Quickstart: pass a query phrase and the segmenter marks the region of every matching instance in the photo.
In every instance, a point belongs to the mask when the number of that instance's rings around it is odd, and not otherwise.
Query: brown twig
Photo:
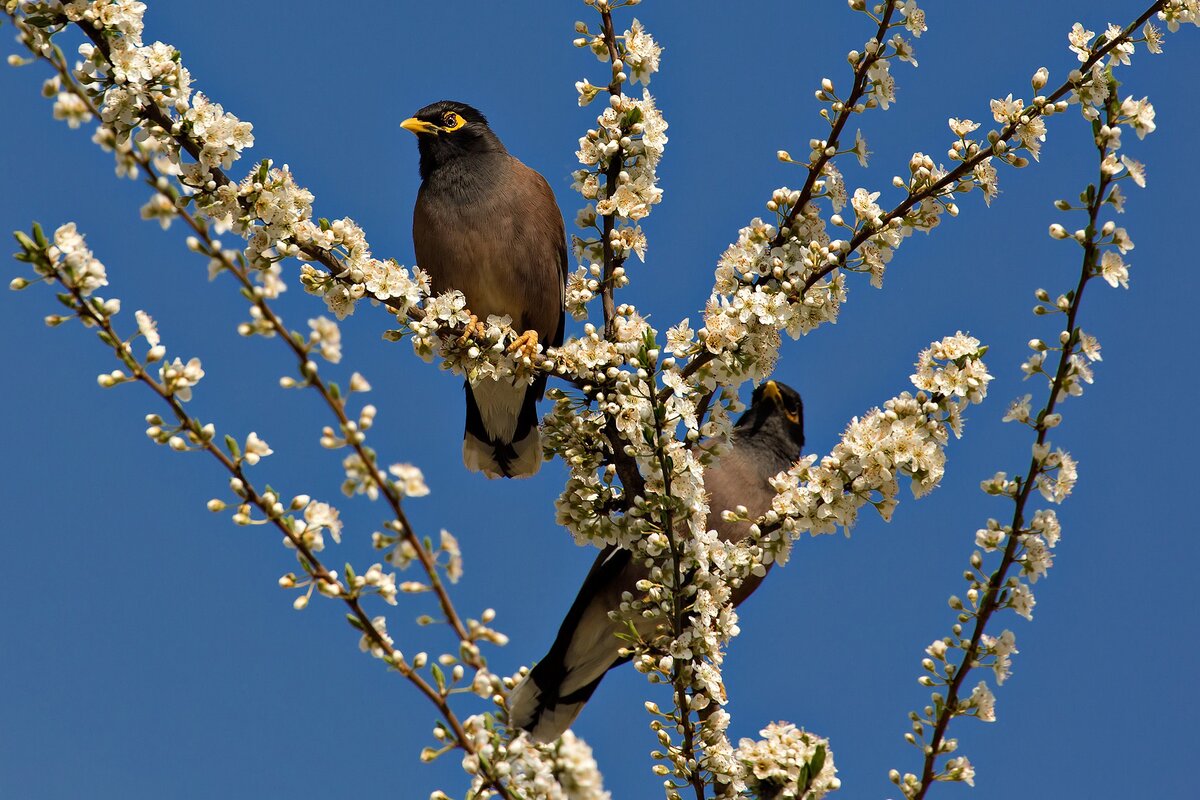
[[[615,316],[615,301],[614,272],[623,260],[616,256],[610,239],[615,227],[615,213],[603,215],[602,236],[603,264],[602,285],[602,303],[605,337],[611,340],[614,336]],[[610,96],[617,97],[622,95],[620,75],[621,71],[617,65],[619,58],[615,31],[610,7],[605,6],[601,13],[604,39],[608,49],[612,75],[607,90]],[[605,175],[605,191],[610,199],[617,188],[624,159],[624,149],[619,147],[611,157]]]
[[[199,220],[185,208],[176,207],[177,214],[203,242],[208,256],[219,260],[253,299],[252,303],[297,359],[300,372],[337,418],[340,430],[347,433],[350,429],[350,421],[345,413],[343,402],[334,397],[328,385],[316,374],[309,375],[305,368],[310,355],[291,334],[263,297],[258,295],[246,269],[227,257],[214,240],[206,224]],[[383,494],[405,538],[417,553],[447,620],[464,643],[472,642],[466,627],[458,615],[437,571],[436,564],[409,522],[401,504],[401,499],[379,470],[374,456],[363,444],[352,437],[348,443],[370,471],[369,476]],[[175,197],[159,186],[158,175],[145,153],[135,147],[131,154],[145,176],[147,184],[173,203]],[[91,99],[74,80],[66,64],[57,58],[48,59],[70,90],[86,104],[96,117],[99,113]],[[484,665],[476,658],[467,662],[477,668]]]
[[[239,497],[257,508],[296,550],[305,571],[313,580],[338,588],[336,595],[347,606],[357,626],[385,655],[383,660],[395,669],[433,703],[453,733],[459,746],[468,753],[475,753],[474,746],[448,702],[448,696],[430,684],[404,660],[403,655],[394,648],[363,608],[357,595],[342,592],[335,572],[326,568],[314,552],[273,507],[273,503],[256,490],[244,471],[241,461],[231,458],[214,443],[212,438],[203,434],[201,424],[188,413],[176,396],[147,373],[143,365],[126,351],[122,340],[106,315],[97,312],[78,288],[63,280],[59,271],[53,270],[54,278],[67,289],[73,301],[72,307],[78,317],[103,331],[111,348],[119,360],[129,368],[134,379],[146,386],[168,405],[181,431],[188,431],[191,442],[215,459],[241,486]],[[485,775],[486,784],[504,798],[514,798],[497,776]],[[41,255],[46,265],[50,263],[44,251]]]
[[[912,800],[922,800],[934,780],[937,759],[940,755],[948,725],[956,714],[961,690],[967,676],[978,661],[980,644],[987,624],[1001,605],[1000,598],[1008,579],[1008,572],[1015,563],[1025,520],[1025,507],[1042,471],[1042,462],[1032,456],[1026,478],[1017,478],[1020,488],[1014,499],[1014,508],[1008,540],[999,565],[989,578],[986,591],[975,614],[975,622],[967,648],[949,683],[947,696],[938,716],[923,762],[920,787]],[[1049,428],[1042,423],[1056,408],[1060,391],[1070,370],[1071,357],[1079,341],[1076,321],[1085,287],[1095,273],[1098,250],[1096,239],[1096,222],[1112,180],[1102,167],[1097,190],[1088,205],[1088,224],[1085,231],[1087,237],[1079,278],[1067,312],[1066,331],[1069,337],[1062,346],[1056,371],[1044,409],[1037,417],[1037,446],[1044,445]],[[1100,162],[1107,156],[1107,145],[1097,144]],[[1116,124],[1111,104],[1108,109],[1108,125]]]
[[[850,241],[850,249],[839,254],[838,258],[809,276],[793,298],[800,302],[808,290],[835,270],[845,266],[848,255],[854,252],[872,236],[893,220],[902,218],[911,209],[925,200],[941,196],[948,187],[956,184],[986,159],[999,154],[998,144],[1012,138],[1018,126],[1017,122],[1009,122],[1000,132],[997,141],[966,159],[940,179],[916,192],[912,192],[894,208],[882,215],[878,227],[860,229]],[[1085,85],[1091,81],[1089,73],[1092,67],[1099,62],[1120,42],[1126,39],[1165,5],[1165,0],[1157,0],[1124,29],[1120,36],[1106,42],[1094,51],[1084,63],[1077,67],[1085,76],[1080,85]],[[1045,105],[1058,101],[1077,86],[1068,80],[1047,96],[1044,105],[1028,107],[1024,113],[1029,120],[1042,116]],[[685,379],[692,377],[717,356],[710,351],[705,350],[693,357],[683,368],[682,375]],[[659,401],[665,401],[672,393],[671,388],[664,388],[658,395]],[[798,202],[789,217],[793,219],[797,208],[803,208],[804,202]],[[814,179],[811,171],[808,179]]]
[[[320,377],[305,368],[310,356],[256,290],[246,269],[226,256],[212,237],[207,226],[186,209],[176,206],[176,212],[204,243],[208,256],[218,259],[248,293],[262,317],[296,357],[301,374],[335,415],[348,443],[368,471],[369,478],[380,490],[392,511],[397,530],[417,555],[445,618],[460,639],[460,656],[475,669],[486,668],[474,640],[456,609],[440,576],[435,558],[428,550],[409,521],[397,493],[380,470],[373,452],[353,435],[351,422],[345,413],[344,405]],[[393,659],[392,664],[434,703],[452,729],[461,748],[473,753],[473,746],[443,696],[410,667]],[[55,50],[55,57],[43,56],[55,69],[66,87],[86,104],[93,115],[99,118],[99,111],[89,96],[75,80],[59,51]],[[343,597],[365,633],[391,656],[397,653],[383,638],[357,600]],[[131,154],[150,186],[174,203],[175,197],[159,184],[158,175],[144,152],[134,145]],[[245,484],[248,500],[266,512],[238,465],[210,442],[205,442],[202,448],[215,456]],[[317,580],[333,580],[308,548],[293,534],[284,532],[303,556],[306,567]],[[139,367],[135,371],[136,378],[152,388],[171,405],[177,416],[186,414],[181,405]],[[497,777],[487,777],[488,785],[506,798],[511,796]],[[106,332],[115,336],[107,321],[102,321]],[[98,316],[89,312],[89,317],[99,325]],[[284,527],[278,519],[272,521],[278,527]],[[84,299],[73,291],[79,301]]]
[[[879,45],[874,53],[864,53],[855,70],[851,93],[834,120],[826,146],[817,158],[808,165],[808,173],[798,201],[791,208],[770,246],[776,248],[786,241],[785,230],[791,227],[799,213],[811,202],[816,182],[819,178],[824,167],[836,154],[842,132],[866,88],[869,70],[883,55],[886,48],[885,36],[891,25],[891,19],[895,11],[895,4],[887,2],[872,41]]]

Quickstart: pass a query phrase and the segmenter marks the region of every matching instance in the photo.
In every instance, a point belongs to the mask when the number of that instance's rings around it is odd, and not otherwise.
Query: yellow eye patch
[[[453,112],[446,112],[443,116],[443,120],[442,131],[451,132],[463,127],[467,121],[461,116]]]

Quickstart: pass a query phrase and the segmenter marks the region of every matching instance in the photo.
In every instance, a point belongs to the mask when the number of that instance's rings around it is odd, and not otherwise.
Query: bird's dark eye
[[[447,131],[453,131],[465,126],[465,120],[459,115],[453,112],[448,112],[443,115],[443,129]]]

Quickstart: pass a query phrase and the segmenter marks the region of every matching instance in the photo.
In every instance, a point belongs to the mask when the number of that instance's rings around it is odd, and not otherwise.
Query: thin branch
[[[997,140],[963,161],[939,180],[915,192],[911,192],[894,208],[881,216],[879,227],[861,228],[849,242],[849,249],[843,251],[832,261],[809,276],[792,299],[796,302],[802,301],[807,291],[835,270],[845,266],[847,258],[872,236],[894,220],[902,219],[907,212],[925,200],[941,196],[947,188],[955,185],[985,160],[1008,150],[1007,142],[1015,134],[1018,122],[1009,122],[1000,132]],[[1079,85],[1066,81],[1040,103],[1036,103],[1025,110],[1024,114],[1030,120],[1043,116],[1045,107],[1060,100],[1073,89],[1091,82],[1090,70],[1104,58],[1118,44],[1127,38],[1165,6],[1166,0],[1156,0],[1117,36],[1095,49],[1085,62],[1077,67],[1084,75]],[[705,350],[692,358],[684,367],[681,374],[685,380],[692,377],[716,357],[711,351]],[[669,387],[659,391],[658,399],[663,402],[673,393]],[[794,219],[797,208],[803,209],[804,202],[798,202],[788,217]],[[813,180],[813,172],[808,179]]]
[[[464,645],[463,659],[473,667],[480,668],[484,666],[465,625],[456,610],[441,579],[434,560],[415,531],[402,507],[401,498],[379,469],[374,453],[353,435],[353,427],[345,412],[344,402],[335,397],[329,387],[318,374],[306,368],[309,361],[309,353],[293,336],[256,288],[246,268],[228,257],[212,236],[207,225],[184,208],[176,206],[176,213],[204,243],[206,255],[220,261],[223,267],[235,277],[277,336],[288,348],[297,360],[300,373],[310,387],[314,389],[337,419],[341,431],[348,436],[348,443],[368,469],[370,479],[382,492],[405,539],[414,549],[436,595],[446,619]],[[75,80],[59,52],[54,58],[45,58],[54,66],[65,86],[87,105],[92,114],[99,117],[99,112],[89,96]],[[135,145],[131,154],[146,178],[146,183],[174,204],[176,198],[160,184],[159,176],[145,153]]]
[[[1001,605],[1001,595],[1008,579],[1008,572],[1016,562],[1025,518],[1025,507],[1042,471],[1042,462],[1036,456],[1031,458],[1027,478],[1016,478],[1021,487],[1015,497],[1010,534],[1000,563],[989,579],[986,592],[975,614],[975,622],[967,648],[948,685],[948,694],[937,718],[931,739],[926,749],[920,780],[920,787],[912,800],[923,800],[936,775],[936,761],[940,755],[948,726],[958,710],[959,699],[965,679],[979,659],[981,642],[988,622]],[[1043,422],[1056,408],[1059,396],[1070,369],[1071,358],[1080,341],[1076,322],[1086,284],[1095,276],[1098,251],[1096,236],[1097,219],[1113,178],[1101,167],[1098,188],[1088,205],[1088,224],[1084,232],[1087,238],[1079,278],[1067,311],[1066,331],[1069,339],[1062,346],[1056,371],[1045,406],[1037,417],[1037,447],[1044,445],[1049,428]],[[1107,155],[1107,145],[1097,144],[1101,163]],[[1115,125],[1112,109],[1109,105],[1108,124]]]
[[[864,53],[855,70],[852,91],[835,118],[826,146],[816,160],[807,165],[808,173],[798,201],[793,205],[770,246],[777,247],[786,242],[785,230],[791,227],[799,213],[811,202],[815,185],[824,167],[836,154],[843,129],[852,115],[866,88],[869,70],[883,55],[886,46],[884,38],[891,25],[891,19],[896,9],[895,3],[886,2],[886,7],[879,21],[878,28],[871,41],[877,44],[875,53]]]
[[[357,429],[346,416],[344,404],[315,372],[306,367],[310,362],[308,352],[293,336],[256,288],[244,266],[228,257],[220,248],[205,224],[184,208],[176,206],[176,213],[203,242],[207,255],[218,260],[237,280],[270,327],[296,357],[301,374],[334,414],[347,441],[388,503],[396,524],[388,528],[398,532],[416,553],[445,618],[460,640],[460,655],[467,664],[476,669],[486,668],[474,638],[458,613],[441,578],[435,559],[408,520],[399,495],[379,469],[376,457],[353,432]],[[433,702],[454,733],[458,746],[468,753],[474,753],[474,748],[445,697],[409,666],[376,628],[357,600],[342,595],[351,613],[367,636],[389,655],[387,661]],[[326,570],[309,548],[278,519],[271,522],[281,529],[303,558],[302,565],[317,581],[337,583],[336,573]],[[181,404],[134,362],[126,361],[137,379],[151,388],[170,405],[180,424],[190,430],[199,431],[200,426],[189,417]],[[248,481],[240,466],[209,441],[200,444],[245,485],[246,499],[270,517],[270,509]],[[42,55],[55,69],[66,87],[86,104],[92,114],[98,118],[100,114],[88,94],[80,87],[63,59],[61,51],[55,48],[53,57]],[[159,176],[144,151],[134,144],[131,154],[150,186],[174,205],[176,199],[159,180]],[[77,290],[71,290],[79,304],[80,312],[119,342],[108,320],[92,312]],[[488,785],[504,798],[513,797],[497,776],[484,774]]]
[[[455,736],[458,746],[468,753],[475,753],[474,745],[448,702],[448,695],[431,685],[407,663],[363,608],[357,595],[343,591],[336,572],[325,567],[318,557],[268,499],[254,487],[243,469],[241,461],[233,459],[215,444],[212,437],[205,436],[200,422],[190,415],[176,396],[147,373],[143,365],[126,351],[123,340],[113,327],[108,316],[97,312],[78,287],[63,280],[60,272],[52,269],[53,278],[69,292],[74,313],[83,321],[100,329],[117,358],[130,369],[133,378],[147,387],[169,407],[181,430],[189,431],[189,438],[195,445],[215,459],[242,486],[238,496],[259,510],[296,550],[305,571],[313,580],[331,586],[331,595],[339,597],[348,608],[356,625],[384,655],[382,660],[395,669],[433,703]],[[514,798],[497,776],[485,775],[486,784],[504,798]],[[50,265],[49,259],[42,250],[43,264]]]
[[[612,340],[615,330],[614,270],[620,266],[623,259],[616,257],[611,241],[611,236],[615,227],[615,210],[613,214],[603,215],[602,245],[603,253],[602,298],[605,337]],[[607,91],[611,97],[618,97],[622,95],[620,75],[622,71],[618,66],[619,57],[610,6],[605,5],[601,11],[604,39],[608,49],[612,75]],[[610,158],[609,165],[605,173],[605,192],[610,199],[617,188],[624,159],[624,150],[619,146]]]

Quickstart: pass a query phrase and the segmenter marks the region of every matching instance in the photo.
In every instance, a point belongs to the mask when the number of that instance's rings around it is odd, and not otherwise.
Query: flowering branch
[[[1057,407],[1067,396],[1081,394],[1083,384],[1093,381],[1089,362],[1099,360],[1099,343],[1076,325],[1085,287],[1093,278],[1102,277],[1112,285],[1126,285],[1128,269],[1119,255],[1134,247],[1124,230],[1110,221],[1100,225],[1099,214],[1107,203],[1121,210],[1123,199],[1114,182],[1127,177],[1144,186],[1143,166],[1128,157],[1117,158],[1122,123],[1135,129],[1146,101],[1117,101],[1117,85],[1109,73],[1103,123],[1093,123],[1093,134],[1099,157],[1100,179],[1082,194],[1088,224],[1071,235],[1057,223],[1049,231],[1054,238],[1074,240],[1084,248],[1077,286],[1049,305],[1050,294],[1039,288],[1037,315],[1061,313],[1067,317],[1056,348],[1036,339],[1029,342],[1034,353],[1023,366],[1027,376],[1041,375],[1048,379],[1049,392],[1039,412],[1031,414],[1029,394],[1013,403],[1005,420],[1029,425],[1036,434],[1027,473],[1009,480],[1003,472],[982,483],[985,492],[1013,499],[1011,523],[1003,527],[993,519],[977,534],[976,543],[986,552],[1002,551],[1000,562],[989,576],[982,571],[983,555],[977,549],[964,576],[970,584],[965,605],[957,596],[950,599],[950,606],[959,612],[952,636],[937,640],[927,648],[922,685],[940,687],[922,716],[912,711],[913,731],[905,738],[924,749],[921,777],[892,770],[890,776],[910,800],[921,800],[935,781],[965,781],[973,784],[974,769],[965,757],[951,758],[939,771],[938,758],[957,749],[957,740],[946,737],[949,724],[956,716],[971,715],[985,721],[994,721],[994,697],[983,681],[964,699],[967,675],[989,661],[1000,684],[1010,673],[1011,655],[1016,653],[1015,638],[1007,629],[999,638],[986,634],[986,626],[997,611],[1008,607],[1031,619],[1034,597],[1023,579],[1031,583],[1046,573],[1052,562],[1051,550],[1060,536],[1060,525],[1053,510],[1038,510],[1027,523],[1027,504],[1035,487],[1049,501],[1060,504],[1070,493],[1077,477],[1076,461],[1066,452],[1049,450],[1048,432],[1062,422]],[[1059,350],[1058,364],[1051,376],[1042,366],[1048,351]],[[956,664],[949,663],[946,652],[953,647],[964,651]],[[969,638],[961,638],[963,625],[974,620]],[[1062,199],[1055,204],[1061,211],[1076,208]],[[1020,566],[1021,576],[1009,576],[1014,566]],[[926,728],[932,729],[926,742]]]
[[[880,17],[877,31],[867,43],[865,54],[852,53],[851,62],[857,62],[854,72],[851,93],[844,102],[835,98],[833,82],[826,78],[817,94],[819,100],[833,101],[832,109],[835,113],[828,140],[814,141],[806,178],[797,200],[792,204],[772,243],[773,248],[782,245],[800,213],[811,203],[816,185],[830,160],[838,154],[841,135],[852,114],[863,112],[868,104],[860,102],[869,84],[869,75],[888,49],[884,41],[897,5],[887,1]],[[780,159],[792,163],[790,154],[780,150]],[[865,3],[860,0],[853,6],[864,11]],[[870,98],[870,105],[876,105],[876,99]],[[902,45],[895,52],[904,51]],[[822,114],[828,118],[828,112]]]
[[[294,550],[311,584],[324,596],[341,599],[349,610],[348,621],[363,634],[363,647],[401,674],[435,705],[458,744],[468,754],[475,753],[475,744],[448,703],[449,691],[439,675],[436,689],[417,670],[424,664],[407,661],[388,635],[383,617],[371,617],[360,604],[364,587],[377,587],[380,594],[394,602],[394,578],[385,581],[376,564],[362,579],[347,566],[346,582],[341,582],[336,571],[326,568],[315,552],[323,546],[319,527],[306,512],[307,525],[286,512],[277,492],[257,490],[244,469],[272,451],[254,434],[249,435],[244,454],[228,436],[229,455],[217,445],[214,426],[201,424],[182,404],[191,398],[191,388],[204,374],[195,358],[185,366],[178,360],[161,368],[161,381],[151,377],[146,367],[165,355],[152,319],[138,311],[139,333],[153,345],[145,364],[132,355],[131,340],[120,336],[111,322],[120,309],[120,302],[91,297],[93,290],[108,283],[103,266],[93,258],[72,223],[57,229],[52,245],[36,224],[31,235],[15,234],[22,249],[16,258],[32,265],[40,280],[56,283],[67,291],[58,298],[87,327],[97,328],[97,335],[130,372],[118,371],[100,375],[100,385],[107,387],[131,381],[140,382],[167,404],[175,424],[168,430],[159,415],[149,415],[149,436],[177,451],[200,450],[209,454],[231,475],[230,486],[241,502],[234,520],[240,524],[272,524]],[[486,784],[502,798],[517,798],[495,773],[486,776]],[[307,496],[298,496],[289,507],[293,511],[312,506]],[[290,574],[279,581],[284,588],[299,586]],[[18,277],[11,286],[24,290],[32,282]],[[215,499],[209,503],[210,510],[221,511],[225,504]],[[67,317],[50,316],[47,324],[60,325]],[[299,609],[308,603],[305,595],[295,603]],[[263,518],[251,519],[251,508],[257,509]],[[430,565],[430,579],[436,580],[436,568]],[[326,389],[321,393],[332,401],[334,396]],[[328,525],[336,537],[336,526]],[[464,632],[464,645],[470,641]]]
[[[1027,108],[1022,100],[993,101],[995,120],[1004,123],[1000,130],[987,133],[986,142],[967,140],[966,135],[980,126],[968,121],[952,120],[951,127],[960,140],[954,143],[952,157],[961,162],[950,171],[940,170],[928,156],[916,153],[909,165],[911,176],[907,183],[897,177],[896,185],[907,190],[906,196],[887,213],[874,204],[874,197],[859,189],[852,204],[859,221],[851,227],[836,213],[830,222],[851,229],[850,239],[808,243],[792,229],[798,219],[815,217],[812,186],[823,170],[835,211],[845,199],[840,173],[830,173],[829,159],[838,153],[835,140],[815,148],[804,190],[799,193],[777,192],[768,207],[781,215],[778,228],[760,223],[743,230],[739,251],[752,245],[772,257],[755,269],[742,271],[741,282],[755,288],[768,287],[783,294],[789,304],[807,305],[815,288],[831,296],[818,301],[835,315],[841,292],[837,270],[856,266],[850,259],[857,254],[857,265],[871,270],[878,286],[891,251],[914,229],[931,230],[943,209],[954,217],[958,209],[948,198],[980,185],[988,202],[996,193],[993,157],[1020,169],[1029,162],[1017,153],[1026,149],[1036,158],[1045,132],[1042,117],[1068,110],[1067,94],[1077,100],[1104,83],[1099,64],[1111,54],[1129,46],[1134,32],[1170,4],[1170,0],[1157,0],[1123,29],[1115,28],[1080,56],[1081,67],[1048,96],[1036,95]],[[711,344],[692,355],[682,370],[683,379],[691,379],[723,353]],[[838,102],[830,84],[817,94],[839,110],[834,124],[843,123],[849,113],[861,113],[863,104]],[[878,54],[851,52],[851,61],[861,59],[853,87],[861,94],[861,66]],[[798,257],[788,252],[789,241],[814,250],[798,265],[789,264]],[[1033,76],[1034,90],[1041,90],[1048,76],[1043,68]],[[902,59],[912,55],[904,43],[892,45]],[[737,286],[718,271],[718,288]],[[804,332],[823,320],[798,322]],[[667,386],[659,392],[660,399],[667,399],[674,390]],[[882,47],[879,34],[867,44]],[[790,155],[781,151],[781,159],[791,162]],[[757,252],[753,261],[763,259]]]
[[[146,152],[135,143],[128,154],[157,195],[197,235],[189,241],[189,249],[211,258],[210,270],[227,272],[233,276],[252,305],[254,324],[243,328],[244,332],[279,338],[297,360],[302,382],[285,379],[287,387],[311,387],[335,416],[340,434],[345,444],[353,449],[365,473],[366,485],[381,493],[393,514],[393,520],[385,525],[403,539],[420,563],[437,598],[446,621],[458,635],[462,656],[467,663],[478,670],[485,667],[476,643],[481,631],[470,632],[455,608],[436,564],[436,556],[427,548],[410,523],[401,503],[402,495],[397,483],[389,479],[379,467],[375,452],[366,446],[359,422],[351,421],[346,413],[346,403],[339,390],[318,376],[317,364],[310,358],[312,347],[297,332],[288,330],[268,303],[268,298],[277,296],[278,290],[254,282],[244,256],[241,252],[222,249],[207,225],[185,207],[177,204],[178,197],[163,176],[159,175]],[[56,47],[54,52],[42,57],[56,69],[62,85],[83,103],[92,115],[101,115],[90,98],[74,78]],[[360,386],[367,384],[359,378]]]
[[[611,339],[614,334],[613,327],[615,323],[614,279],[615,271],[625,260],[614,251],[611,239],[615,226],[615,208],[613,213],[603,214],[603,246],[602,306],[606,337]],[[622,84],[625,77],[622,71],[623,65],[618,53],[616,35],[612,18],[612,10],[608,0],[601,0],[598,4],[601,13],[604,43],[608,52],[612,71],[612,78],[607,89],[609,96],[618,99],[622,94]],[[610,193],[617,186],[624,159],[620,141],[605,173],[605,185]]]

